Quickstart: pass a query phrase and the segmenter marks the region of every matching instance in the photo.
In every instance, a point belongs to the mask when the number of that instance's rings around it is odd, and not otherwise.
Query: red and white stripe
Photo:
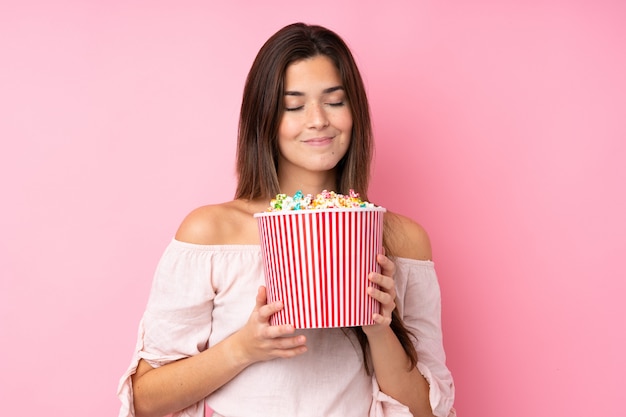
[[[380,304],[367,295],[366,289],[369,285],[368,274],[372,271],[380,271],[375,255],[382,252],[383,208],[356,208],[352,209],[328,209],[259,213],[254,215],[258,221],[268,297],[268,303],[280,299],[284,304],[284,309],[271,317],[270,323],[274,325],[290,323],[297,328],[349,327],[373,324],[372,315],[380,310]]]

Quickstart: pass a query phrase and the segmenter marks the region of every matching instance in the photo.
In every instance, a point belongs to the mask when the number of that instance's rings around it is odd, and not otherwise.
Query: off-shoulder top
[[[120,417],[134,416],[131,374],[135,372],[141,358],[155,368],[177,360],[195,355],[209,348],[243,327],[254,308],[257,288],[264,283],[260,245],[199,245],[174,240],[170,242],[157,266],[147,306],[139,325],[137,345],[129,367],[120,380],[118,394],[121,401]],[[307,352],[294,358],[272,360],[253,364],[204,400],[174,414],[175,417],[201,417],[212,414],[229,417],[242,416],[314,416],[369,417],[411,416],[407,407],[380,391],[375,376],[366,374],[360,346],[353,332],[346,328],[297,330],[307,335]],[[418,369],[430,384],[430,402],[435,415],[443,417],[455,416],[453,379],[445,363],[440,314],[441,306],[440,290],[433,262],[395,258],[396,267],[397,305],[406,326],[416,337],[415,345],[418,355]]]

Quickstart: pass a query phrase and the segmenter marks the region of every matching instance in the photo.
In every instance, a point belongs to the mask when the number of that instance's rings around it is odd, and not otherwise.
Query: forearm
[[[415,417],[433,416],[429,398],[429,384],[416,368],[410,366],[410,361],[397,337],[389,327],[382,327],[374,334],[367,335],[375,374],[381,391],[408,407]]]
[[[203,399],[232,379],[250,364],[238,351],[233,339],[237,336],[232,336],[197,355],[187,358],[153,369],[146,362],[142,362],[133,378],[133,391],[135,412],[137,417],[160,417],[187,407]]]

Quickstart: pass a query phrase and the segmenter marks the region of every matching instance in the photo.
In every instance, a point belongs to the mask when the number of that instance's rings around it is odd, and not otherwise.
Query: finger
[[[292,335],[295,331],[295,326],[288,324],[280,325],[268,326],[264,329],[262,333],[264,338],[271,339],[278,339],[286,337]]]
[[[265,286],[259,286],[257,293],[256,300],[256,310],[258,310],[267,303],[267,297],[266,290]]]
[[[282,302],[278,301],[271,303],[267,304],[267,291],[265,286],[260,286],[257,293],[255,310],[257,310],[262,317],[267,318],[276,312],[281,310],[283,307]]]
[[[367,290],[368,294],[373,298],[378,301],[383,305],[391,308],[395,308],[395,295],[380,290],[375,287],[368,287]]]
[[[276,301],[272,303],[267,304],[267,294],[265,286],[260,286],[257,293],[255,309],[257,320],[261,323],[267,323],[272,315],[284,308],[282,301]]]
[[[395,287],[395,281],[391,277],[375,272],[371,272],[368,277],[371,282],[378,285],[384,289],[389,290]]]
[[[306,337],[303,335],[296,335],[296,336],[276,338],[274,342],[274,348],[279,350],[292,349],[300,347],[306,345]]]
[[[378,254],[377,257],[377,261],[381,267],[381,273],[386,276],[393,277],[395,272],[395,265],[388,257],[383,254]]]
[[[260,306],[257,311],[259,320],[262,322],[267,322],[272,315],[282,310],[285,307],[281,301],[276,301],[271,303]]]
[[[285,358],[292,357],[299,355],[307,351],[306,342],[306,337],[300,334],[295,336],[287,337],[280,337],[272,340],[271,345],[271,355],[277,357],[281,357]]]
[[[303,345],[299,346],[288,349],[279,349],[273,350],[271,356],[279,358],[291,358],[302,354],[307,352],[307,347]]]
[[[377,324],[382,325],[390,325],[392,318],[390,317],[384,317],[383,315],[376,313],[372,316],[374,322]]]

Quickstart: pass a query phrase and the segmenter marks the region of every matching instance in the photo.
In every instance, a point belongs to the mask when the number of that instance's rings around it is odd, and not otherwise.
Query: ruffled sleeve
[[[131,377],[135,372],[140,359],[144,359],[153,367],[159,367],[171,362],[195,355],[207,349],[211,328],[211,319],[215,292],[211,280],[211,251],[195,250],[194,246],[177,241],[172,241],[165,251],[156,270],[146,310],[140,322],[136,348],[129,367],[122,377],[118,387],[118,395],[122,404],[119,417],[127,417],[134,416],[133,398]],[[201,402],[173,415],[183,417],[198,417],[204,415],[204,403]]]
[[[429,396],[431,407],[435,416],[440,417],[455,417],[456,413],[453,407],[455,390],[452,376],[446,365],[446,359],[443,343],[441,320],[441,298],[440,289],[433,262],[399,258],[395,260],[397,270],[395,276],[397,291],[397,303],[399,311],[407,328],[417,339],[415,345],[418,359],[417,368],[428,382],[430,387]],[[374,376],[373,381],[373,401],[370,417],[410,417],[411,413],[407,407],[380,391],[377,382]]]

